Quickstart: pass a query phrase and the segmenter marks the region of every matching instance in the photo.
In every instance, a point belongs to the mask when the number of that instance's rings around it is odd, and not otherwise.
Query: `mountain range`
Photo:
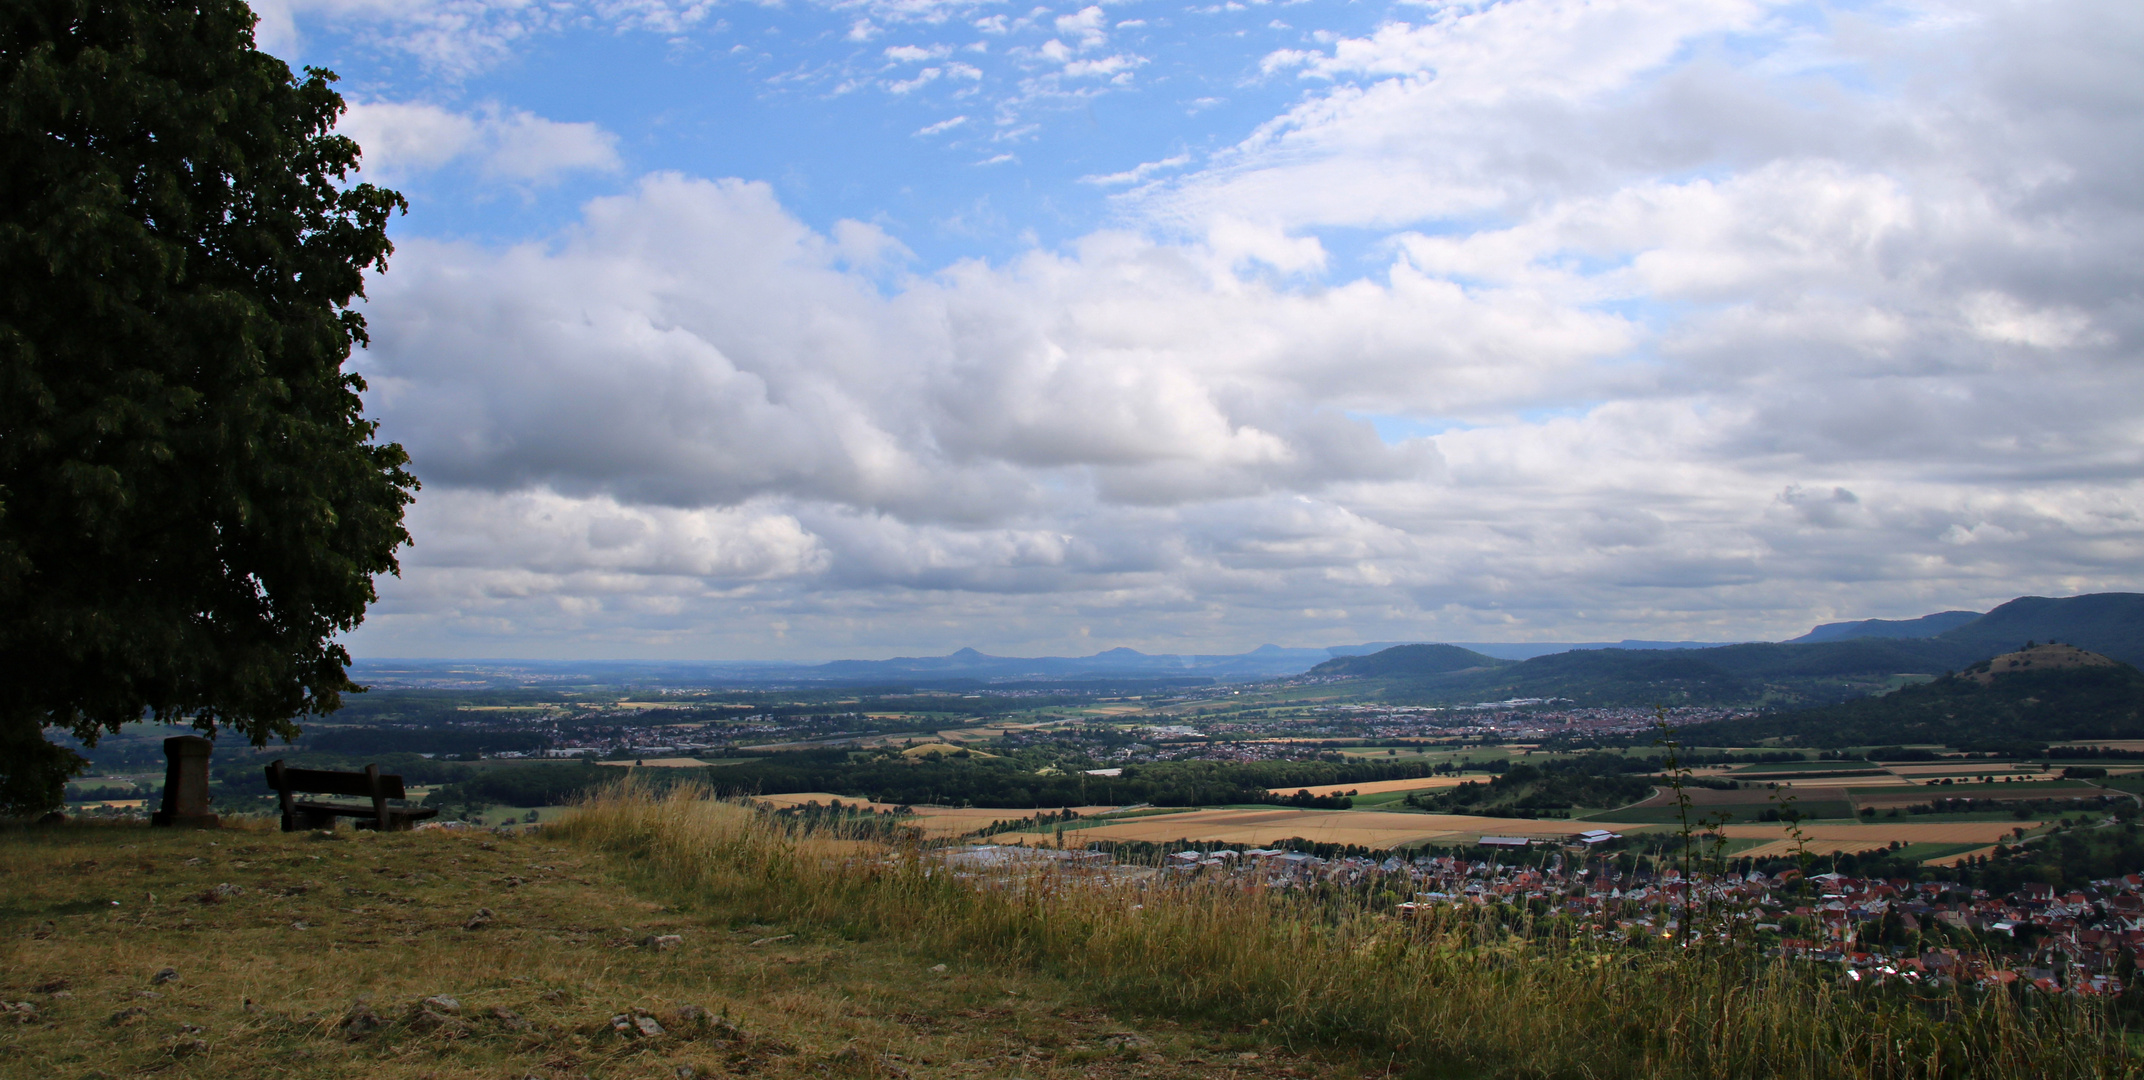
[[[1950,612],[1917,620],[1830,624],[1791,642],[1757,642],[1660,652],[1625,649],[1572,650],[1513,662],[1452,645],[1406,645],[1358,656],[1335,657],[1309,670],[1310,677],[1366,681],[1362,693],[1396,703],[1453,703],[1531,698],[1563,698],[1589,706],[1702,705],[1820,706],[1895,688],[1900,676],[1933,676],[1962,668],[2035,642],[2061,641],[2131,664],[2144,663],[2144,594],[2110,593],[2055,599],[2026,596],[1982,614]]]
[[[372,685],[488,687],[593,682],[690,686],[780,683],[892,683],[1159,680],[1255,681],[1296,676],[1375,678],[1410,684],[1408,695],[1444,700],[1586,695],[1587,701],[1650,701],[1646,695],[1663,689],[1687,701],[1740,701],[1775,683],[1791,694],[1808,692],[1814,683],[1845,682],[1817,694],[1834,696],[1899,673],[1939,673],[2018,647],[2028,640],[2062,640],[2132,663],[2144,663],[2144,594],[2108,593],[2057,599],[2021,597],[1984,614],[1952,610],[1912,620],[1872,620],[1826,624],[1786,643],[1701,641],[1372,643],[1311,648],[1265,646],[1240,654],[1149,654],[1122,647],[1082,657],[1002,657],[967,648],[942,656],[802,663],[747,661],[691,662],[365,659],[352,665],[353,677]]]

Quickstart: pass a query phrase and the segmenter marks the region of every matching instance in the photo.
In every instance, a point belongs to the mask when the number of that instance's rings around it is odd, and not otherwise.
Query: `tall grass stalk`
[[[1902,991],[1841,985],[1836,969],[1734,951],[1602,944],[1509,911],[1443,907],[1408,920],[1377,912],[1351,891],[1253,889],[1226,879],[1132,887],[1060,871],[983,880],[953,875],[918,849],[811,836],[742,805],[683,788],[661,796],[627,785],[600,792],[554,827],[563,837],[636,857],[669,888],[750,919],[814,926],[832,934],[899,941],[941,957],[1043,970],[1082,985],[1104,1004],[1184,1017],[1266,1026],[1282,1041],[1353,1046],[1420,1076],[2020,1078],[2135,1076],[2138,1065],[2100,1009],[2087,1003],[1963,990],[1914,999]]]

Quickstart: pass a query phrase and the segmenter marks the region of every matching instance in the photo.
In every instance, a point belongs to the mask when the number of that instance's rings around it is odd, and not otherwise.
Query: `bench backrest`
[[[372,777],[366,773],[288,768],[279,761],[266,766],[267,782],[271,789],[281,792],[299,791],[332,795],[405,799],[403,780],[399,775],[381,774],[376,777],[380,788],[375,792]]]

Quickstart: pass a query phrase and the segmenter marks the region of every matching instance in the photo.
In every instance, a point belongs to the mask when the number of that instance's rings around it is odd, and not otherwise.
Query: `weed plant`
[[[1019,966],[1070,980],[1108,1006],[1261,1028],[1288,1042],[1345,1046],[1389,1062],[1393,1073],[1420,1076],[1547,1077],[2035,1078],[2137,1076],[2140,1066],[2102,1006],[2066,998],[1955,988],[1934,992],[1847,984],[1834,967],[1766,957],[1703,932],[1684,945],[1655,940],[1645,949],[1596,939],[1563,919],[1535,919],[1511,908],[1448,906],[1401,918],[1366,889],[1254,887],[1240,879],[1110,875],[1069,869],[957,874],[925,848],[869,838],[838,840],[689,788],[658,795],[626,784],[597,793],[556,826],[567,838],[632,856],[676,896],[772,923],[806,923],[855,939],[893,940],[968,966]]]

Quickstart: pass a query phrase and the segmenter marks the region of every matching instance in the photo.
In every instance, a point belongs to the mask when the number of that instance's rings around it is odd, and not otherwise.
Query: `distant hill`
[[[2144,671],[2100,655],[2060,645],[2041,645],[1985,660],[1932,682],[1830,706],[1696,726],[1685,733],[1686,739],[1707,744],[1739,745],[1777,739],[1788,745],[1823,748],[1928,743],[1982,749],[2098,739],[2144,739]]]
[[[1825,704],[1887,688],[1898,673],[1935,674],[1956,669],[1986,656],[1975,646],[1925,639],[1854,639],[1810,644],[1753,643],[1678,650],[1602,649],[1574,650],[1515,662],[1501,661],[1455,646],[1404,646],[1365,656],[1331,660],[1312,669],[1309,675],[1374,681],[1363,692],[1395,702],[1465,703],[1526,698],[1566,698],[1586,706],[1712,705],[1751,704],[1766,700]]]
[[[2085,648],[2131,665],[2144,665],[2144,593],[2101,593],[2062,598],[2022,597],[1999,606],[1978,619],[1942,633],[1937,640],[1982,648],[1984,656],[2016,650],[2029,642],[2057,641]]]
[[[1980,618],[1983,613],[1960,610],[1954,610],[1903,620],[1870,619],[1857,621],[1821,624],[1802,636],[1787,640],[1787,644],[1817,643],[1863,638],[1930,638]]]
[[[1451,644],[1410,644],[1385,649],[1368,655],[1344,656],[1318,664],[1307,673],[1312,676],[1377,678],[1396,677],[1411,678],[1477,669],[1504,667],[1509,663]]]

